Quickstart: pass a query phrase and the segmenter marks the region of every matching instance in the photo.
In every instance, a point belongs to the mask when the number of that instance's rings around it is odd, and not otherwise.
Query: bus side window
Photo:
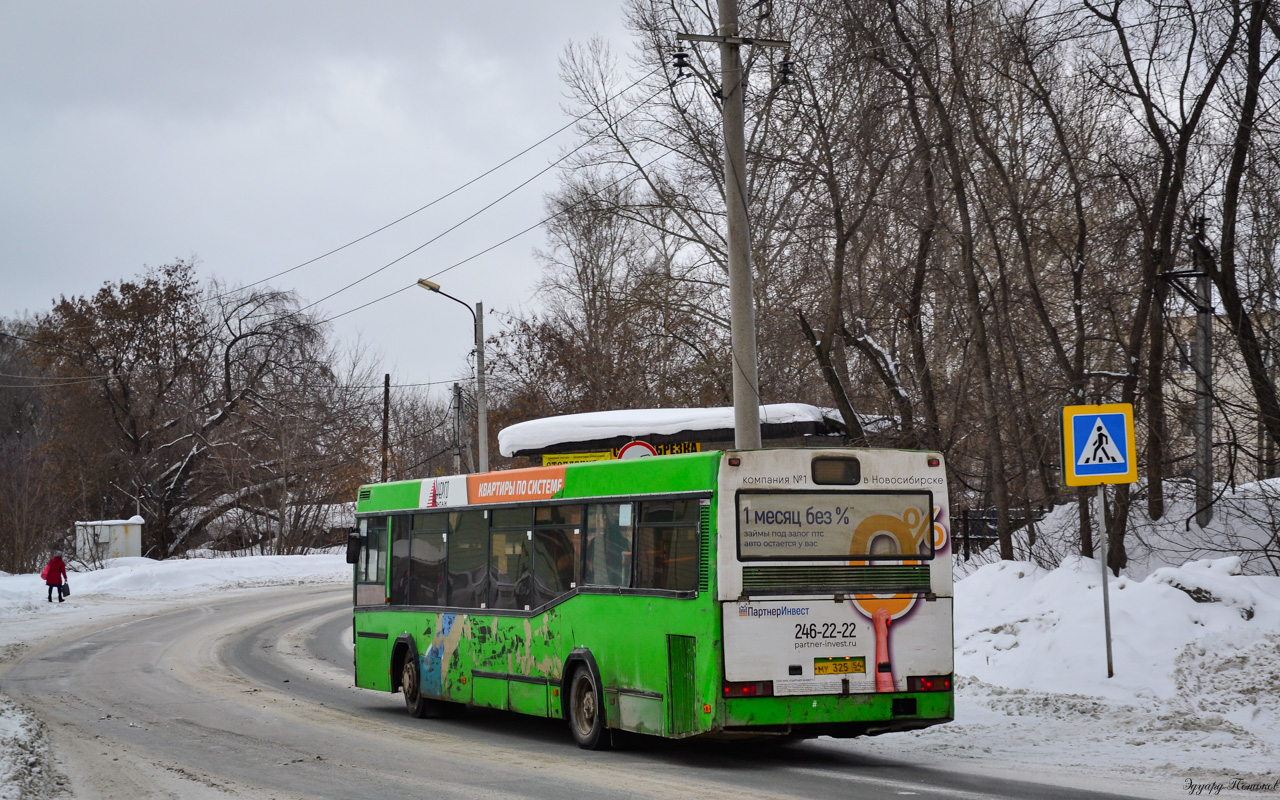
[[[534,574],[532,607],[540,607],[571,591],[575,587],[580,568],[580,552],[582,513],[583,507],[579,505],[566,506],[541,506],[536,508],[533,536],[533,564]]]
[[[447,600],[446,565],[446,546],[447,514],[436,513],[432,514],[418,514],[413,516],[413,529],[410,535],[410,564],[408,598],[407,602],[412,605],[445,605]]]
[[[490,548],[489,609],[525,610],[532,606],[532,580],[531,568],[532,534],[526,526],[517,528],[491,529]],[[499,520],[495,513],[495,526]]]
[[[360,561],[357,566],[357,583],[381,583],[385,582],[387,517],[379,517],[364,520],[367,524],[365,531],[365,544]]]
[[[636,588],[696,591],[698,576],[698,505],[696,500],[668,500],[664,501],[647,501],[642,504],[641,522],[636,538]]]
[[[593,504],[587,507],[587,530],[583,563],[583,585],[626,587],[631,585],[633,545],[633,505],[629,503],[617,504]]]
[[[398,515],[390,517],[390,566],[391,570],[390,603],[394,605],[400,605],[408,603],[410,571],[410,546],[409,535],[412,517],[408,515]]]
[[[450,530],[447,560],[449,595],[448,604],[455,607],[480,608],[487,603],[487,578],[489,557],[488,553],[489,545],[488,524],[483,511],[450,512]]]

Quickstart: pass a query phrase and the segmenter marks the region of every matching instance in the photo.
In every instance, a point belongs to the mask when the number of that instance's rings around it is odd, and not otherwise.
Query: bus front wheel
[[[575,671],[570,684],[569,705],[569,724],[576,742],[582,748],[592,750],[608,749],[610,742],[604,723],[604,711],[602,694],[590,668],[585,664],[581,664]]]
[[[423,718],[428,716],[431,701],[422,695],[418,671],[417,657],[411,652],[405,655],[401,678],[401,688],[407,710],[414,718]]]

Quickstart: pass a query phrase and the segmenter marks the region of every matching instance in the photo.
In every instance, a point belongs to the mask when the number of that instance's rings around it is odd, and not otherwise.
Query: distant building
[[[109,559],[141,556],[143,518],[136,515],[126,520],[75,521],[75,552],[77,558],[87,564],[99,564]]]
[[[1214,481],[1232,481],[1237,484],[1280,476],[1280,452],[1275,441],[1265,433],[1243,357],[1224,315],[1216,314],[1213,326],[1213,358],[1211,380],[1213,402]],[[1195,401],[1197,392],[1193,353],[1196,325],[1196,316],[1170,318],[1175,348],[1173,369],[1167,397],[1169,446],[1176,465],[1172,474],[1190,476],[1195,452]],[[1264,366],[1274,383],[1277,377],[1276,357],[1263,328],[1269,329],[1274,322],[1273,315],[1267,314],[1261,319],[1254,317],[1263,348]]]

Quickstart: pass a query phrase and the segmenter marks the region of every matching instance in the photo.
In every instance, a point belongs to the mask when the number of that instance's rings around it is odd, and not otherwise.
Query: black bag
[[[63,597],[69,597],[71,593],[69,583],[64,582],[59,588],[60,592]]]

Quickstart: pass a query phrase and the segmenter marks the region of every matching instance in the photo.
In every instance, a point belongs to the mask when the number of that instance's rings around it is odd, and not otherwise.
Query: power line
[[[380,273],[437,241],[487,211],[546,173],[555,168],[605,134],[603,130],[589,137],[558,159],[497,198],[438,234],[382,266],[369,272],[337,290],[299,309],[299,313],[308,310],[357,285]],[[662,88],[637,104],[633,108],[621,116],[618,121],[624,119],[667,90],[667,86]]]
[[[635,178],[641,172],[674,152],[670,150],[641,165],[635,170],[589,194],[584,198],[497,242],[432,274],[430,278],[436,277],[476,259],[526,234],[559,217],[577,210],[588,201],[617,186],[627,179]],[[321,320],[299,323],[300,326],[319,326],[383,301],[401,293],[417,287],[416,282],[397,289],[373,300]],[[296,314],[306,310],[301,308]]]
[[[370,232],[304,262],[239,288],[249,288],[278,278],[342,251],[398,224],[456,194],[518,159],[577,124],[595,112],[595,107],[574,118],[563,126],[482,173],[414,210]],[[658,67],[608,98],[605,103],[618,98],[655,73],[663,68]],[[232,294],[234,290],[221,294],[219,298]],[[458,226],[454,226],[439,236],[443,236]],[[468,221],[473,217],[469,217],[457,225],[460,225]],[[508,193],[495,202],[505,199]],[[517,187],[522,188],[528,181]],[[544,170],[533,177],[543,174]],[[482,211],[492,206],[486,206]]]
[[[399,479],[406,473],[442,455],[452,449],[453,445],[449,445],[441,450],[419,461],[414,464],[396,471],[395,478]]]

